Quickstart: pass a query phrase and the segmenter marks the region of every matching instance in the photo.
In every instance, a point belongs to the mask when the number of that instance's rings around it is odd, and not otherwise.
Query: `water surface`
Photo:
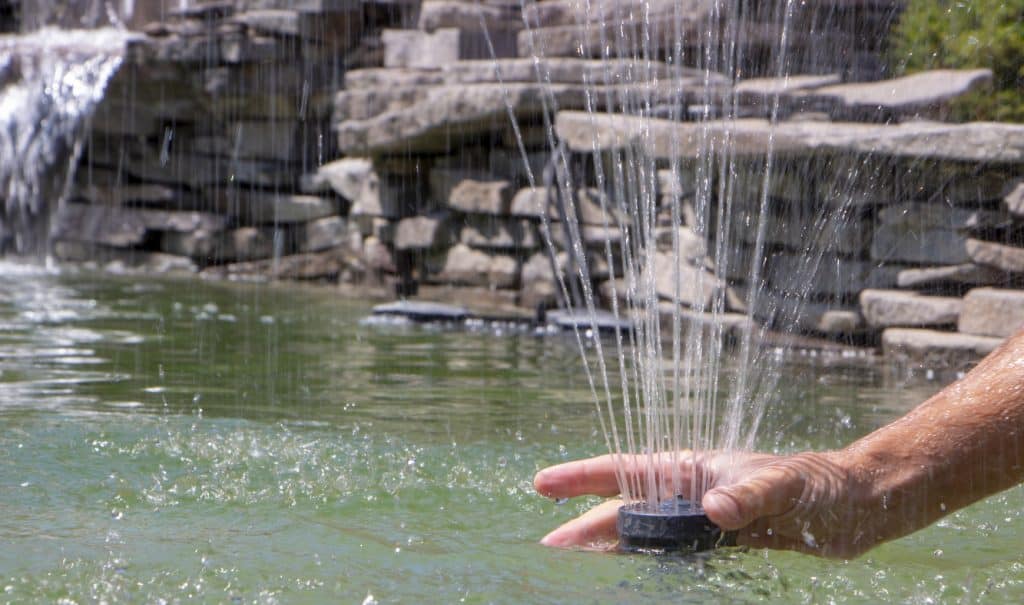
[[[603,452],[604,445],[573,341],[494,327],[455,331],[429,327],[365,325],[368,304],[344,300],[330,288],[231,284],[63,273],[7,264],[0,270],[0,602],[452,602],[485,603],[554,602],[1024,602],[1024,489],[1011,490],[949,517],[930,529],[882,547],[853,562],[832,562],[778,551],[723,552],[683,561],[543,549],[535,543],[548,530],[594,502],[558,504],[536,497],[529,483],[536,470],[551,463]],[[885,369],[859,359],[799,357],[790,362],[763,432],[762,448],[786,451],[839,446],[898,415],[940,387],[938,383],[905,384],[890,377]]]

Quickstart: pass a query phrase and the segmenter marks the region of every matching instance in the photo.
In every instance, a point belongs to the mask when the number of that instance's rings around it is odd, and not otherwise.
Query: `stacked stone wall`
[[[1013,124],[947,124],[951,100],[989,85],[988,70],[928,72],[894,80],[866,81],[882,77],[878,41],[901,5],[895,2],[836,2],[801,5],[788,20],[788,77],[772,79],[778,16],[758,13],[712,17],[708,3],[696,2],[681,14],[677,3],[654,3],[641,23],[636,3],[612,3],[609,15],[582,12],[576,2],[386,2],[242,0],[202,3],[144,26],[94,118],[71,194],[54,228],[57,257],[115,268],[186,271],[239,278],[323,279],[524,315],[579,297],[579,270],[602,306],[626,302],[625,259],[616,250],[634,220],[617,205],[623,196],[615,165],[641,166],[650,182],[642,194],[659,201],[651,277],[666,314],[680,305],[693,323],[710,321],[702,312],[717,308],[716,320],[748,329],[750,323],[832,339],[878,344],[897,359],[962,363],[993,347],[1015,321],[1024,274],[1023,131]],[[701,31],[731,24],[742,47],[731,76],[657,59],[684,58],[707,65]],[[635,60],[637,35],[653,44],[653,59]],[[668,24],[694,47],[668,46]],[[731,224],[720,226],[718,209],[728,207]],[[842,48],[824,51],[824,36]],[[728,246],[715,241],[724,228]]]

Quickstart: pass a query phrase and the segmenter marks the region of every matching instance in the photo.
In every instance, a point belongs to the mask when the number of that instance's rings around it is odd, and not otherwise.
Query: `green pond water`
[[[484,327],[455,331],[426,327],[364,325],[370,303],[344,300],[329,288],[248,285],[53,273],[8,264],[0,266],[0,602],[450,603],[615,602],[1024,602],[1024,490],[1005,492],[852,562],[835,562],[782,552],[723,551],[685,561],[548,549],[536,544],[547,530],[585,509],[593,500],[560,505],[534,495],[530,482],[537,468],[604,450],[575,344],[567,339]],[[905,411],[941,386],[936,382],[905,384],[864,359],[794,357],[766,420],[761,447],[783,451],[839,446]]]

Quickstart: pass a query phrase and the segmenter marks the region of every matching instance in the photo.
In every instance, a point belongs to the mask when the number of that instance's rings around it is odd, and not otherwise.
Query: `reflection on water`
[[[1012,490],[852,563],[827,562],[785,553],[716,553],[697,560],[673,561],[553,551],[535,545],[547,529],[586,507],[586,501],[559,506],[534,496],[529,481],[537,468],[564,459],[602,452],[603,443],[573,342],[507,330],[450,331],[412,326],[363,324],[366,307],[338,299],[330,289],[118,279],[7,265],[0,267],[0,539],[0,601],[215,602],[361,602],[370,593],[380,602],[774,601],[778,602],[953,601],[1020,602],[1024,597],[1024,490]],[[785,366],[788,374],[762,432],[762,447],[787,451],[839,446],[909,408],[939,386],[900,384],[863,359],[809,358]]]

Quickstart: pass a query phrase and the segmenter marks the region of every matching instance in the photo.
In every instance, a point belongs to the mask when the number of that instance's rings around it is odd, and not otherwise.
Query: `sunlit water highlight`
[[[1020,602],[1024,597],[1024,491],[1012,490],[950,517],[934,527],[846,564],[775,552],[722,552],[686,561],[550,550],[535,543],[547,530],[593,503],[558,505],[534,495],[529,481],[541,466],[604,451],[574,342],[553,337],[361,324],[366,307],[341,300],[329,289],[124,279],[3,265],[0,269],[0,583],[0,602],[362,602],[370,594],[379,602],[786,602]],[[760,447],[785,451],[838,446],[905,411],[937,386],[898,384],[864,360],[819,359],[785,363],[781,397],[788,405],[766,417]]]

